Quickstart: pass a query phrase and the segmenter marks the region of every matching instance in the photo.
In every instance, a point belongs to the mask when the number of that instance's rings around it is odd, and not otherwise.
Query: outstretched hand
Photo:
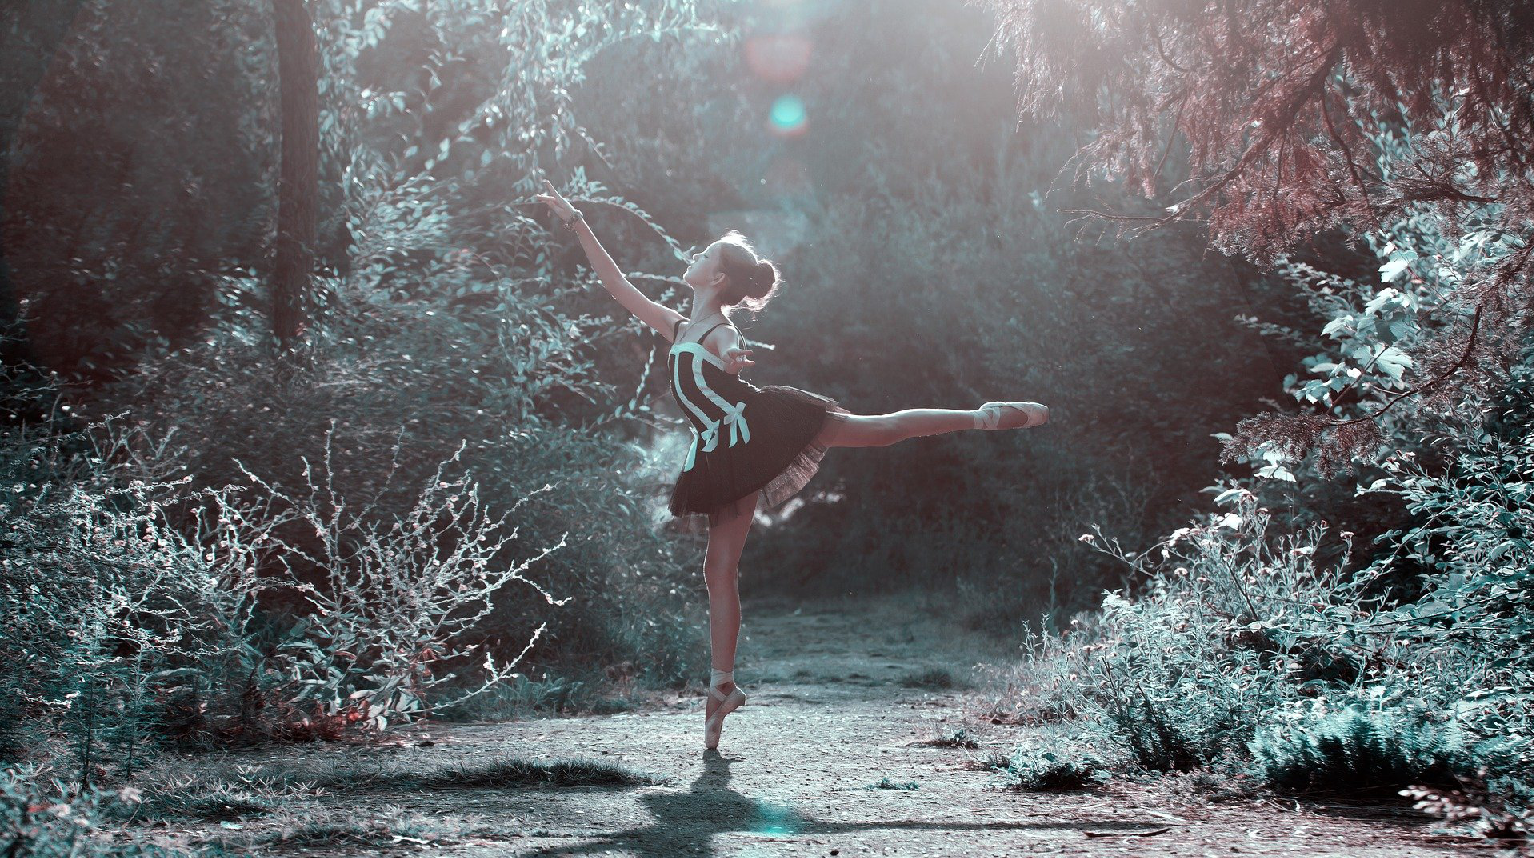
[[[534,196],[535,199],[546,204],[549,208],[562,223],[575,216],[575,209],[554,187],[546,178],[543,182],[547,192],[546,194],[538,194]]]
[[[753,361],[749,357],[752,353],[751,349],[732,347],[723,352],[720,357],[725,361],[727,371],[734,374],[753,365]]]

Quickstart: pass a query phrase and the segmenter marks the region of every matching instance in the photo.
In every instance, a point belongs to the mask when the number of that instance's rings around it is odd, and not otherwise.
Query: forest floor
[[[935,598],[897,595],[838,603],[746,602],[736,675],[750,700],[727,719],[719,753],[702,749],[703,699],[697,689],[618,714],[478,724],[428,724],[409,727],[384,746],[310,745],[239,755],[246,774],[289,766],[372,767],[378,772],[461,768],[507,757],[533,761],[589,760],[650,774],[652,784],[549,788],[397,788],[380,780],[363,790],[323,789],[280,813],[157,829],[161,842],[222,843],[227,851],[266,855],[621,856],[977,856],[1030,854],[1172,856],[1429,856],[1497,853],[1469,838],[1438,832],[1437,822],[1404,807],[1220,797],[1189,787],[1189,779],[1115,780],[1095,789],[1034,794],[1005,789],[983,760],[1010,751],[1030,728],[989,722],[985,697],[972,685],[978,663],[1009,663],[1017,649],[963,628]],[[935,744],[961,730],[978,744],[973,749]]]

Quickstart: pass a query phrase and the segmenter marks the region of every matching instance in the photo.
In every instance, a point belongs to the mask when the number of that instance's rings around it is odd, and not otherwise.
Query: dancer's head
[[[775,294],[780,284],[780,272],[775,264],[759,256],[742,234],[732,229],[693,259],[683,279],[695,289],[705,286],[719,289],[721,307],[731,307],[738,304],[753,312],[759,312]]]

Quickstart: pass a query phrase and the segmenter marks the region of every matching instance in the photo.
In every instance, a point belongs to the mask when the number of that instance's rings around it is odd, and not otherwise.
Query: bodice
[[[732,447],[750,442],[750,430],[746,410],[758,388],[726,370],[724,362],[698,342],[685,341],[673,344],[667,358],[670,389],[693,428],[695,435],[683,470],[691,470],[699,452],[714,452],[720,444],[722,432],[726,433],[727,444]]]

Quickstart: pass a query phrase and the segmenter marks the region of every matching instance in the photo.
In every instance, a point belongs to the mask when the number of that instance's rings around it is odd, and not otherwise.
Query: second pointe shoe
[[[722,723],[725,716],[746,702],[747,696],[736,685],[727,696],[721,690],[722,686],[733,681],[733,671],[722,671],[711,669],[709,696],[721,703],[712,715],[705,720],[705,748],[712,750],[717,748],[722,730]]]
[[[975,424],[976,429],[1001,429],[1028,428],[1041,425],[1048,421],[1048,408],[1040,403],[1032,402],[987,402],[978,409]]]

